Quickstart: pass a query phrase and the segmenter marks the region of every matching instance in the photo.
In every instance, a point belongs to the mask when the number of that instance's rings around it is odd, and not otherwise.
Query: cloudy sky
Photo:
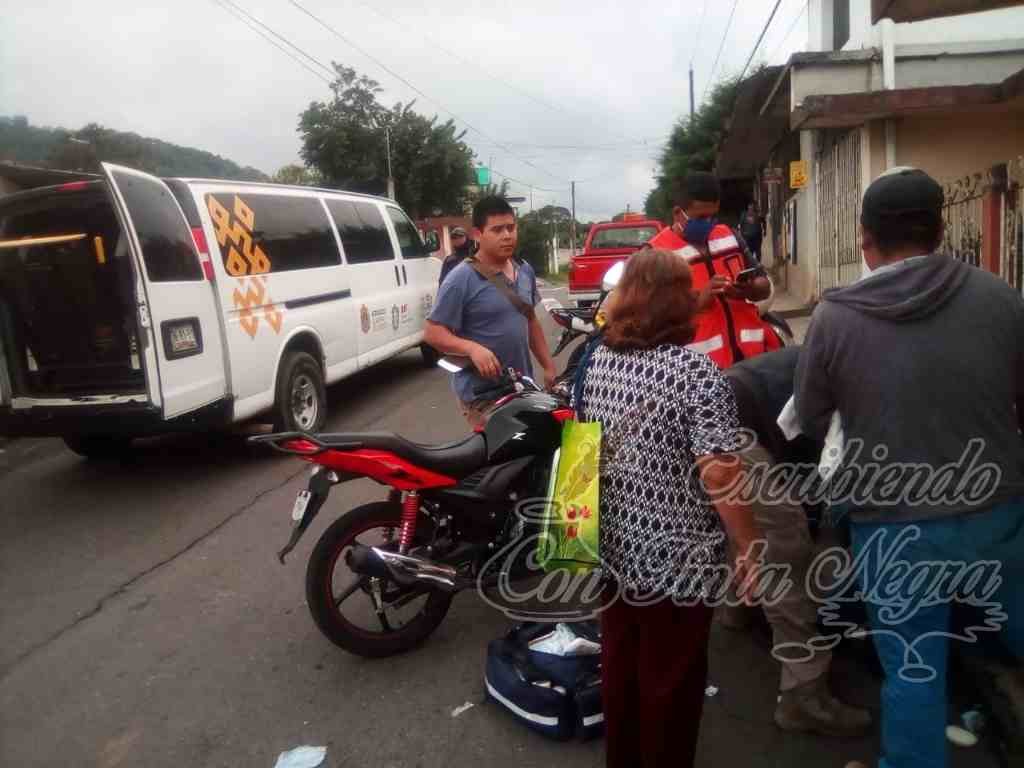
[[[77,128],[89,121],[207,150],[269,173],[298,159],[297,116],[309,103],[330,93],[312,61],[296,62],[224,7],[229,1],[321,62],[339,61],[381,81],[386,103],[416,98],[420,112],[455,118],[479,159],[513,180],[512,193],[529,196],[532,184],[534,205],[569,203],[569,180],[577,180],[577,214],[582,220],[604,218],[630,206],[637,210],[651,187],[657,153],[675,121],[688,111],[687,67],[693,61],[698,102],[711,79],[740,72],[771,10],[773,0],[743,0],[730,21],[731,1],[522,0],[507,4],[467,0],[178,0],[173,4],[96,0],[90,3],[38,0],[5,10],[0,20],[0,114],[25,114],[33,124]],[[807,25],[806,0],[784,0],[754,60],[780,63],[806,45]],[[331,32],[293,4],[298,3],[335,30]]]

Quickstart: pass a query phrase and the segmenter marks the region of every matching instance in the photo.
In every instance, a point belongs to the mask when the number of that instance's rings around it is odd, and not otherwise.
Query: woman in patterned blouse
[[[706,684],[708,641],[713,611],[708,599],[725,592],[726,530],[744,553],[756,536],[748,507],[720,496],[739,481],[739,463],[727,454],[742,448],[732,390],[710,358],[684,347],[693,339],[697,303],[687,262],[673,253],[647,249],[632,256],[616,292],[615,310],[608,322],[604,346],[597,350],[586,372],[578,410],[582,420],[602,423],[600,555],[609,584],[602,619],[602,664],[607,766],[678,767],[693,765]],[[744,563],[736,564],[740,582],[752,576]]]

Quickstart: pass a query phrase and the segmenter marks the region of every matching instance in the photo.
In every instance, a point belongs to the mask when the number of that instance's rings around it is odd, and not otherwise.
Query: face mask
[[[687,219],[683,229],[684,238],[687,242],[701,245],[706,243],[712,230],[715,226],[715,222],[713,218],[695,218],[693,219]]]

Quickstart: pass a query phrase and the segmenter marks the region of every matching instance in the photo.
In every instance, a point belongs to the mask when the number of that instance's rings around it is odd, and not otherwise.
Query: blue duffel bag
[[[578,655],[561,655],[533,650],[529,644],[551,633],[556,625],[528,623],[516,627],[505,636],[489,643],[485,676],[487,695],[529,728],[553,739],[568,740],[578,733],[582,738],[592,738],[604,732],[601,701],[600,656],[592,654]],[[586,637],[588,632],[576,630],[580,636]]]

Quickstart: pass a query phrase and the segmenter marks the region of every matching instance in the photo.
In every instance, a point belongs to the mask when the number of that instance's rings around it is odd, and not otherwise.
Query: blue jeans
[[[1024,497],[979,513],[919,523],[852,523],[852,544],[859,585],[868,609],[873,639],[885,673],[882,695],[882,756],[878,768],[945,768],[948,759],[945,732],[947,713],[946,679],[949,639],[973,642],[983,632],[1000,632],[1008,649],[1019,658],[1024,657]],[[986,618],[951,637],[951,602],[971,603]]]

